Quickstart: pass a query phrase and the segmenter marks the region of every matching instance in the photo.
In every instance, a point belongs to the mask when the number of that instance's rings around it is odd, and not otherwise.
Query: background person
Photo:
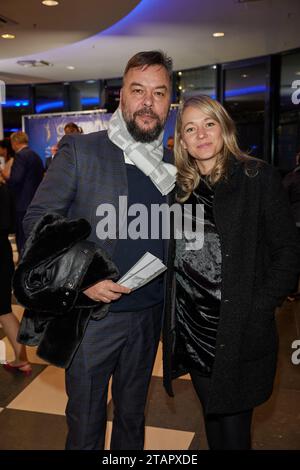
[[[19,326],[18,320],[12,311],[11,303],[12,289],[12,278],[14,271],[13,255],[11,245],[8,236],[14,229],[15,212],[13,198],[11,192],[6,184],[0,183],[0,281],[0,322],[4,332],[12,346],[15,356],[14,361],[2,365],[7,370],[13,372],[21,372],[28,376],[31,372],[31,367],[28,361],[25,346],[17,342],[17,337]]]
[[[5,183],[8,178],[9,178],[11,170],[12,164],[13,164],[14,152],[12,148],[9,140],[5,139],[0,141],[0,157],[2,157],[2,161],[3,163],[1,167],[0,165],[0,183]]]
[[[10,139],[12,147],[15,152],[15,157],[8,177],[2,173],[6,180],[8,185],[13,192],[15,198],[16,210],[16,242],[19,254],[21,254],[25,242],[25,238],[22,224],[25,213],[43,177],[44,171],[42,160],[28,145],[28,136],[25,132],[19,131],[11,134]]]
[[[172,151],[173,151],[174,147],[174,138],[173,136],[169,136],[167,140],[167,148]]]
[[[74,134],[82,134],[83,132],[82,128],[78,126],[74,123],[72,122],[68,123],[64,126],[64,131],[65,135]]]
[[[47,157],[45,163],[45,171],[47,171],[49,167],[53,160],[53,159],[58,151],[58,143],[53,145],[50,148],[50,157]]]

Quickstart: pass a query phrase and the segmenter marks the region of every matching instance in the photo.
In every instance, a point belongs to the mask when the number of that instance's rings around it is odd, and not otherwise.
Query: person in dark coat
[[[14,266],[12,248],[8,236],[14,229],[15,214],[13,197],[9,189],[6,184],[0,182],[0,281],[0,322],[4,332],[12,346],[15,356],[14,360],[8,363],[4,363],[2,367],[11,372],[20,372],[26,375],[30,375],[31,371],[31,365],[29,364],[25,346],[20,344],[17,340],[17,336],[19,327],[19,321],[12,311],[11,301],[12,293],[12,279],[14,272]]]
[[[187,236],[172,240],[169,247],[168,266],[163,338],[164,384],[169,395],[173,395],[172,380],[189,372],[203,409],[209,449],[251,449],[251,423],[253,408],[267,400],[271,396],[275,374],[278,341],[274,313],[275,308],[281,304],[295,283],[299,269],[299,240],[286,195],[277,172],[272,166],[243,154],[237,144],[234,124],[222,105],[206,96],[188,99],[178,111],[175,139],[175,157],[177,169],[177,199],[183,204],[192,204],[194,221],[196,208],[200,203],[204,208],[204,241],[201,248],[187,249]]]
[[[28,147],[28,137],[26,133],[21,131],[13,133],[10,137],[12,147],[15,152],[15,156],[11,171],[7,181],[8,186],[10,187],[14,194],[16,206],[16,242],[19,254],[22,252],[25,241],[25,237],[22,224],[25,213],[43,177],[44,171],[42,160],[33,150]]]
[[[107,252],[123,276],[147,251],[164,260],[166,240],[161,237],[135,238],[127,237],[119,232],[124,228],[121,223],[111,224],[117,227],[117,234],[103,229],[108,206],[121,216],[120,199],[128,201],[128,208],[143,204],[150,213],[152,205],[167,203],[168,196],[175,184],[175,167],[169,163],[171,153],[163,148],[163,131],[170,106],[172,69],[171,59],[158,50],[136,53],[129,61],[124,72],[124,80],[119,107],[109,122],[108,130],[87,134],[72,134],[63,137],[57,153],[24,218],[25,233],[29,235],[38,219],[47,212],[58,213],[70,219],[84,218],[90,223],[92,230],[88,239]],[[91,318],[87,325],[81,342],[66,373],[66,387],[68,398],[66,413],[68,426],[67,449],[92,450],[104,448],[107,417],[107,397],[109,380],[112,376],[112,395],[114,406],[113,426],[110,449],[142,449],[144,444],[144,410],[154,362],[161,332],[164,292],[162,274],[139,289],[133,291],[108,279],[98,282],[83,292],[92,301],[101,302],[110,305],[106,316],[98,321]],[[128,214],[129,222],[133,218]]]

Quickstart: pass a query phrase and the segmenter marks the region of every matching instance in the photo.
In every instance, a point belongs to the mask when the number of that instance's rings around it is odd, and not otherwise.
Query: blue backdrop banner
[[[84,134],[106,129],[111,114],[98,111],[90,111],[92,112],[77,113],[64,115],[64,114],[59,115],[55,114],[51,115],[36,115],[24,116],[23,121],[23,130],[29,135],[29,145],[41,158],[45,163],[45,159],[51,155],[51,147],[57,143],[64,135],[64,126],[71,121],[75,123],[82,128]],[[166,145],[168,138],[174,135],[176,116],[176,110],[172,109],[170,112],[166,123],[164,137],[164,145]]]
[[[51,155],[50,149],[52,145],[54,145],[64,136],[64,127],[67,123],[72,122],[76,123],[83,131],[85,133],[95,132],[106,128],[111,115],[98,111],[92,111],[89,113],[74,113],[74,115],[63,115],[38,115],[24,116],[23,128],[29,137],[29,146],[39,155],[43,161]]]

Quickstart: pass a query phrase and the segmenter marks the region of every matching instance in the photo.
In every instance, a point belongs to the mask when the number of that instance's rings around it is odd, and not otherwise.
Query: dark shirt
[[[214,190],[202,180],[198,187],[186,202],[186,204],[192,204],[194,209],[197,204],[204,204],[204,240],[203,247],[197,250],[186,250],[186,243],[184,238],[176,241],[175,273],[176,277],[176,298],[177,360],[183,370],[197,369],[202,375],[210,376],[215,356],[216,336],[218,327],[221,295],[221,266],[222,266],[220,241],[214,219],[213,208]]]
[[[121,278],[147,251],[163,260],[163,241],[160,234],[159,239],[151,239],[151,204],[161,204],[166,203],[166,199],[156,188],[149,178],[134,165],[126,164],[128,187],[128,207],[137,203],[142,204],[147,208],[148,214],[148,239],[138,239],[134,240],[130,238],[118,240],[113,256],[113,260],[118,267]],[[144,286],[134,291],[128,295],[124,294],[120,299],[111,303],[110,311],[116,312],[123,311],[136,311],[146,309],[163,302],[163,275],[160,275]],[[136,215],[128,218],[128,226],[139,214]],[[137,227],[137,232],[141,229]]]

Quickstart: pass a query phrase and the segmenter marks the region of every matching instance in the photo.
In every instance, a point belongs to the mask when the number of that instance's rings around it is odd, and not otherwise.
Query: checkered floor
[[[24,377],[21,373],[13,374],[6,371],[0,366],[0,450],[56,450],[63,449],[67,430],[64,413],[66,402],[66,395],[64,389],[64,370],[48,365],[36,356],[34,348],[28,348],[29,358],[33,365],[33,374],[29,377]],[[253,425],[253,448],[258,449],[287,449],[300,450],[300,365],[296,366],[291,363],[291,344],[296,339],[300,339],[300,302],[285,303],[277,314],[277,318],[280,335],[280,349],[278,371],[273,395],[269,401],[255,410]],[[162,387],[162,353],[160,344],[152,377],[146,413],[146,433],[145,448],[149,450],[186,450],[207,449],[201,409],[188,376],[178,379],[175,384],[175,398],[169,398]],[[107,449],[109,446],[113,409],[110,392],[108,402]],[[13,351],[0,328],[0,338],[6,343],[7,361],[13,360]],[[24,309],[16,304],[12,306],[15,314],[20,318]]]

